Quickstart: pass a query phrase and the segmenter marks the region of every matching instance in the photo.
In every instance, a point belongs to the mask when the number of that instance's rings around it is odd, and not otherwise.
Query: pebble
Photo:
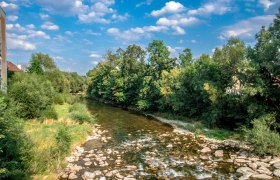
[[[204,153],[210,153],[211,151],[212,150],[208,147],[205,147],[199,152]]]
[[[263,179],[263,180],[266,179],[272,179],[272,177],[268,175],[264,174],[255,174],[251,176],[252,178]]]
[[[275,169],[273,173],[274,176],[280,177],[280,169]]]
[[[223,156],[223,150],[219,150],[215,151],[214,155],[216,156],[214,157],[222,158]]]
[[[78,177],[75,173],[71,173],[68,178],[69,179],[77,179]]]

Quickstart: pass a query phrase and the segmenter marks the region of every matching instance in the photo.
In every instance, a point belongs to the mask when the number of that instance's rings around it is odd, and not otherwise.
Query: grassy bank
[[[80,144],[84,142],[87,135],[91,132],[92,128],[91,124],[86,122],[82,123],[79,122],[70,118],[72,113],[70,110],[74,105],[65,104],[63,105],[55,105],[55,110],[58,115],[58,120],[52,120],[50,119],[42,121],[41,122],[37,120],[26,121],[25,126],[25,130],[31,139],[34,144],[32,150],[33,154],[33,158],[31,160],[31,169],[32,173],[37,174],[34,178],[39,179],[43,178],[46,174],[48,175],[64,166],[64,159],[75,146]]]

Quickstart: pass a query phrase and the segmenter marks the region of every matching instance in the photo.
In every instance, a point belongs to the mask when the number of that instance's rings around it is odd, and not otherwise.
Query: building
[[[6,52],[6,23],[5,21],[6,15],[3,9],[0,6],[0,89],[5,91],[7,86],[7,69]]]

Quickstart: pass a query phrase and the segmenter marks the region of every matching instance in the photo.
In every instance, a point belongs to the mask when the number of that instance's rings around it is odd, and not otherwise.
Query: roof
[[[7,67],[8,71],[13,72],[20,72],[21,71],[16,65],[9,61],[7,61]]]

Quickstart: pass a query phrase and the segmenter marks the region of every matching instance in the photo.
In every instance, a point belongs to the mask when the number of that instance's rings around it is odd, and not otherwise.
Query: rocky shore
[[[232,141],[219,141],[195,135],[191,133],[175,128],[174,131],[164,133],[142,129],[136,132],[138,139],[129,134],[127,140],[120,143],[115,142],[108,131],[103,129],[98,125],[94,125],[92,134],[87,138],[87,142],[82,146],[77,146],[74,152],[66,159],[68,163],[67,167],[59,173],[59,179],[103,179],[122,179],[126,180],[141,179],[237,179],[278,179],[280,176],[280,158],[271,156],[259,157],[255,155],[247,144],[242,144]]]

